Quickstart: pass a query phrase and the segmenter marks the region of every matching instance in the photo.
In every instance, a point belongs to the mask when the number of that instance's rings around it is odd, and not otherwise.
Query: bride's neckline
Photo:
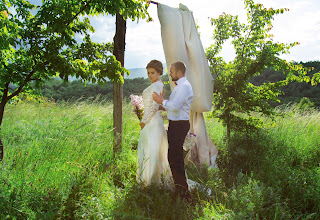
[[[160,80],[158,80],[154,82],[151,84],[158,82],[163,82]]]

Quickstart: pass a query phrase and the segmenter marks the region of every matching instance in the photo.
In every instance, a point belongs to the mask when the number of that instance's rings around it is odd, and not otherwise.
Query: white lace
[[[155,92],[159,94],[163,91],[163,83],[160,81],[158,81],[153,83],[143,91],[142,95],[144,107],[144,115],[142,120],[140,121],[143,122],[145,124],[149,123],[155,114],[159,109],[159,104],[154,101],[152,96],[153,92]]]

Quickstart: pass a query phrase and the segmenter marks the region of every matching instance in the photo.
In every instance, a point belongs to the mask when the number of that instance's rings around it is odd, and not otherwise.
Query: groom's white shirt
[[[193,93],[191,85],[187,79],[185,78],[187,77],[182,77],[176,82],[177,84],[173,90],[169,98],[169,100],[164,100],[162,104],[162,105],[166,110],[168,119],[174,121],[185,120],[189,120],[189,114],[190,108],[193,98]]]

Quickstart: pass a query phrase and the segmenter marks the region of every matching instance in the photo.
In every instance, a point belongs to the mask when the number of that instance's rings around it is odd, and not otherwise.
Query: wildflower
[[[137,115],[139,120],[141,121],[143,116],[143,112],[144,106],[142,100],[142,96],[139,96],[131,94],[130,96],[133,107],[134,105],[134,110],[133,110],[136,115]]]

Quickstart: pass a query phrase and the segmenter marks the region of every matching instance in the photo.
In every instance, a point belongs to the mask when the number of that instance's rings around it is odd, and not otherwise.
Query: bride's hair
[[[161,62],[157,60],[152,60],[147,64],[146,68],[154,68],[161,76],[163,73],[163,66]]]

